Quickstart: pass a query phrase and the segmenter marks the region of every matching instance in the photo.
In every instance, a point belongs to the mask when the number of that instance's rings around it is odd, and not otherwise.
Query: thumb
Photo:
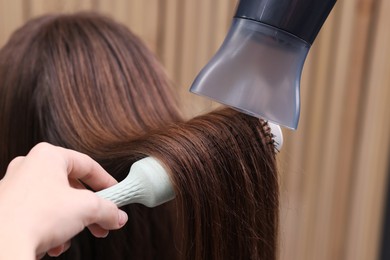
[[[86,190],[76,190],[76,192],[81,193],[79,198],[85,197],[84,201],[85,205],[83,206],[85,215],[84,218],[84,226],[94,226],[98,225],[100,227],[105,230],[109,230],[118,229],[124,226],[128,219],[128,217],[126,213],[118,208],[114,203],[108,200],[101,198],[94,193],[90,191]]]

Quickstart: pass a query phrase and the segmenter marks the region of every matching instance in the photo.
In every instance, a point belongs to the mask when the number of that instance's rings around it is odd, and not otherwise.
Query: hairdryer
[[[200,73],[191,87],[191,92],[202,95],[251,115],[267,119],[276,143],[276,149],[280,151],[283,141],[283,136],[279,125],[293,129],[297,128],[300,110],[300,78],[304,62],[311,45],[331,10],[337,0],[240,0],[231,27],[223,44],[216,54]],[[140,203],[149,207],[154,207],[175,198],[175,194],[167,171],[159,161],[154,158],[148,157],[133,164],[127,177],[121,182],[107,189],[97,192],[100,197],[111,200],[119,206],[134,203]]]
[[[230,29],[221,47],[212,59],[201,71],[192,85],[190,91],[197,94],[202,95],[246,113],[295,130],[298,126],[300,111],[300,81],[303,65],[310,47],[331,10],[337,0],[240,0]]]

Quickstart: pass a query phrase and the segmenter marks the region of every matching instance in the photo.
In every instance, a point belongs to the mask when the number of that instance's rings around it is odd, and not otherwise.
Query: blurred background
[[[284,130],[285,144],[279,157],[281,184],[281,200],[280,259],[390,259],[387,249],[390,245],[387,230],[390,218],[386,211],[390,152],[390,0],[339,0],[316,39],[307,59],[302,77],[301,92],[302,101],[300,125],[297,131]],[[6,42],[11,33],[29,19],[42,14],[91,10],[105,14],[125,24],[145,41],[164,65],[180,98],[183,110],[188,117],[209,111],[219,105],[187,92],[196,75],[221,44],[231,23],[237,0],[20,0],[0,0],[0,47]]]

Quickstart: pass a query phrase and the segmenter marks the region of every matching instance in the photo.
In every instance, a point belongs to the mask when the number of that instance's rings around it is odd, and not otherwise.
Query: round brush
[[[168,173],[157,159],[150,157],[146,157],[136,162],[131,166],[130,171],[127,177],[119,183],[113,186],[95,193],[101,197],[109,200],[115,203],[119,207],[133,203],[139,203],[149,207],[154,207],[174,199],[175,195]],[[283,144],[283,137],[281,129],[278,125],[268,122],[275,144],[275,149],[279,152]]]

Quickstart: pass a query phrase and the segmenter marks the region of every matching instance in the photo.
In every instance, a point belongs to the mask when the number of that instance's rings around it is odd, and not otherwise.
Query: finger
[[[67,241],[64,245],[63,253],[67,251],[70,247],[71,245],[71,241],[69,241],[71,240]]]
[[[69,178],[79,179],[90,187],[95,190],[100,190],[112,186],[118,182],[109,174],[96,162],[88,156],[84,154],[71,150],[51,145],[47,143],[38,143],[29,153],[27,157],[33,162],[37,163],[38,160],[41,165],[47,165],[48,168],[56,171],[60,166],[64,167]]]
[[[67,164],[67,169],[69,177],[72,178],[79,179],[90,187],[95,190],[100,190],[112,186],[118,182],[109,174],[96,162],[88,156],[84,154],[74,151],[66,149],[60,148],[65,157]]]
[[[104,229],[98,225],[97,224],[93,224],[89,226],[88,227],[88,228],[92,234],[96,237],[101,238],[105,238],[109,234],[109,230],[105,229]]]
[[[48,255],[52,257],[56,257],[60,255],[66,251],[70,248],[71,243],[72,242],[68,241],[63,244],[51,249],[48,251],[47,252]]]
[[[64,252],[65,244],[62,244],[47,251],[47,254],[52,257],[56,257],[60,255]]]
[[[102,228],[107,230],[118,229],[122,227],[126,223],[128,218],[126,213],[118,209],[116,205],[112,202],[99,197],[94,193],[90,191],[86,190],[75,190],[76,195],[79,199],[79,202],[83,211],[84,226],[89,226],[93,224],[97,224]]]
[[[37,259],[41,259],[47,254],[44,252],[36,256]]]
[[[78,179],[74,179],[72,178],[68,180],[70,181],[69,182],[70,186],[76,189],[86,189],[86,188]]]
[[[9,164],[7,170],[7,172],[11,170],[14,170],[18,168],[23,162],[25,158],[24,156],[17,156],[19,157],[15,157]]]

